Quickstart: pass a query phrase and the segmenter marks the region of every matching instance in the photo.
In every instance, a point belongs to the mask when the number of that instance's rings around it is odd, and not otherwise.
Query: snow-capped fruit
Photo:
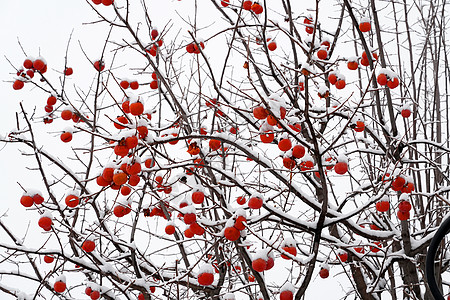
[[[376,203],[376,210],[380,212],[385,212],[389,210],[390,205],[389,201],[381,200]]]
[[[346,173],[347,173],[348,169],[348,166],[346,162],[337,162],[335,166],[334,167],[336,173],[342,175]]]
[[[191,198],[193,203],[198,204],[199,204],[203,203],[205,196],[203,192],[201,191],[197,191],[192,193],[192,197]]]
[[[225,227],[224,234],[225,238],[230,241],[235,241],[239,239],[240,235],[240,234],[239,230],[234,227],[227,227],[226,229]]]
[[[404,200],[399,203],[398,208],[401,211],[408,212],[410,211],[412,207],[410,202],[405,200]]]
[[[325,49],[321,49],[317,51],[317,57],[322,60],[328,59],[327,58],[328,54],[326,50]]]
[[[248,203],[248,207],[253,209],[257,209],[261,208],[263,204],[263,200],[261,198],[257,197],[253,197],[249,199]]]
[[[348,256],[347,252],[340,252],[342,253],[338,253],[339,260],[343,263],[347,261],[348,260]]]
[[[266,260],[262,259],[263,258],[259,258],[252,261],[252,267],[255,271],[260,272],[264,272],[262,271],[266,270],[267,263]]]
[[[324,279],[328,277],[329,277],[329,270],[326,268],[322,268],[319,272],[320,277]]]
[[[297,250],[295,246],[286,246],[281,248],[283,249],[283,250],[289,253],[294,256],[298,255],[297,254]],[[281,254],[281,256],[282,258],[287,260],[291,259],[291,258],[284,254]]]
[[[405,118],[409,118],[411,114],[411,110],[409,109],[402,109],[401,112],[402,117]]]
[[[54,261],[54,257],[51,255],[45,255],[44,258],[44,262],[48,263],[48,264],[53,262]]]
[[[212,265],[208,264],[207,265],[203,265],[200,269],[199,273],[197,277],[198,282],[200,285],[207,286],[212,284],[214,280],[214,268]]]
[[[66,283],[62,281],[56,281],[54,284],[54,291],[58,293],[63,293],[66,289]]]
[[[366,21],[365,22],[361,22],[359,25],[359,28],[361,32],[366,32],[370,31],[371,27],[371,26],[370,22]]]

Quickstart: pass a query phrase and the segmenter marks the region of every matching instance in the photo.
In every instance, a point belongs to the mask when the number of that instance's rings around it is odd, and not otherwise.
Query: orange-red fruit
[[[153,159],[149,158],[147,159],[146,159],[144,163],[146,168],[151,168],[155,166],[155,161]]]
[[[407,118],[410,117],[411,113],[412,112],[408,109],[403,109],[401,112],[401,114],[403,118]]]
[[[401,190],[402,193],[412,193],[410,192],[414,191],[414,184],[412,182],[408,182]]]
[[[365,126],[364,122],[360,121],[358,121],[357,120],[356,125],[354,129],[356,132],[360,132],[364,131],[365,127]]]
[[[267,263],[264,259],[260,258],[257,259],[252,261],[252,267],[255,271],[260,272],[266,270],[267,264]]]
[[[150,82],[150,85],[151,89],[157,89],[158,87],[158,82],[156,80],[152,80],[154,81]]]
[[[272,115],[268,115],[266,119],[267,123],[272,126],[274,126],[278,123],[277,119],[273,116]]]
[[[298,255],[297,254],[297,251],[296,247],[283,247],[282,249],[287,252],[294,256]],[[281,257],[286,260],[291,259],[291,258],[283,254],[281,254]]]
[[[389,210],[390,205],[389,201],[385,201],[381,200],[383,201],[378,201],[376,204],[376,210],[380,212],[385,212]]]
[[[211,139],[209,142],[209,146],[213,151],[218,150],[221,146],[221,142],[219,140]]]
[[[116,118],[117,122],[124,124],[128,124],[128,119],[124,116],[120,116]],[[126,127],[120,124],[114,122],[114,126],[118,129],[122,129],[126,128]],[[129,108],[128,111],[129,113]],[[124,111],[126,112],[125,109]]]
[[[185,224],[189,225],[195,222],[196,220],[196,214],[194,213],[187,213],[186,215],[185,213],[183,219]]]
[[[100,176],[97,177],[96,182],[99,186],[104,187],[106,187],[110,185],[112,180],[111,181],[107,181],[104,177],[100,175]]]
[[[404,201],[406,200],[399,202],[398,209],[401,211],[408,212],[410,211],[412,207],[409,201]]]
[[[327,58],[328,54],[326,50],[322,49],[320,49],[317,53],[317,57],[322,60],[325,60]]]
[[[127,214],[127,212],[126,214],[127,210],[126,207],[125,207],[121,205],[118,205],[114,207],[113,212],[116,217],[122,217]]]
[[[200,285],[207,286],[212,284],[214,280],[214,274],[210,273],[200,273],[197,278]]]
[[[348,256],[347,252],[343,252],[343,253],[338,254],[338,256],[341,262],[343,262],[343,263],[347,261],[348,260]]]
[[[121,145],[119,144],[115,146],[114,151],[115,154],[122,157],[126,156],[128,154],[129,148],[125,145]]]
[[[100,0],[92,0],[93,3],[97,5],[101,4],[103,2]]]
[[[387,84],[387,76],[385,74],[381,73],[377,76],[377,80],[378,84],[382,85],[383,86]]]
[[[236,202],[240,205],[244,205],[246,202],[246,198],[243,196],[239,196],[236,201],[238,201]]]
[[[54,284],[54,288],[55,292],[60,293],[64,292],[66,289],[66,283],[62,281],[56,281]]]
[[[339,80],[338,80],[335,85],[337,89],[341,89],[345,88],[346,84],[345,80],[341,80],[343,79]]]
[[[196,204],[200,204],[203,203],[204,199],[205,196],[203,192],[199,191],[195,191],[197,192],[192,193],[192,202]]]
[[[225,227],[224,235],[227,240],[231,241],[235,241],[239,239],[240,235],[240,234],[239,230],[234,227],[227,227],[226,229]]]
[[[71,67],[67,67],[64,72],[65,75],[68,76],[69,76],[73,74],[73,69]]]
[[[33,61],[29,59],[25,59],[23,63],[23,65],[25,69],[29,69],[33,68]]]
[[[252,2],[252,1],[251,1],[248,0],[244,1],[242,5],[244,10],[250,11],[253,3]]]
[[[47,231],[50,230],[52,223],[52,222],[51,218],[46,216],[42,216],[38,221],[38,226]]]
[[[114,174],[113,178],[113,182],[117,185],[119,186],[126,183],[128,178],[127,179],[127,174],[126,174],[123,172],[119,172],[115,174]]]
[[[33,68],[38,71],[40,71],[44,69],[45,65],[44,61],[40,59],[36,59],[33,63]]]
[[[251,10],[256,14],[261,14],[263,11],[263,7],[258,3],[253,3],[251,7]]]
[[[261,106],[258,106],[253,109],[253,114],[256,119],[258,119],[263,120],[267,118],[268,114],[266,109],[265,108]]]
[[[203,235],[205,231],[198,223],[194,222],[195,223],[190,224],[190,229],[195,235],[199,235],[199,236]]]
[[[283,163],[284,167],[285,167],[290,170],[291,170],[295,168],[296,164],[294,160],[288,157],[284,157],[283,159]]]
[[[221,4],[223,7],[227,7],[229,4],[229,0],[222,0],[221,3]]]
[[[58,99],[54,96],[50,96],[47,100],[47,105],[51,105],[52,106],[56,104],[57,100]]]
[[[63,132],[60,137],[61,141],[65,142],[66,143],[71,141],[72,139],[72,133],[70,132]]]
[[[289,139],[285,138],[286,139],[281,139],[278,144],[278,148],[282,151],[287,151],[291,149],[292,145],[291,141]]]
[[[129,150],[130,149],[136,148],[137,144],[138,146],[139,141],[137,137],[138,136],[133,135],[128,137],[125,140],[125,144]]]
[[[141,115],[144,111],[144,105],[140,102],[134,102],[129,105],[131,115],[137,116]]]
[[[49,255],[45,255],[44,258],[44,262],[48,263],[52,263],[54,261],[54,257]]]
[[[13,85],[13,89],[15,90],[19,90],[23,88],[24,86],[24,82],[21,80],[18,79],[14,81]]]
[[[270,51],[272,51],[276,50],[277,46],[276,42],[272,41],[273,42],[270,42],[267,46]]]
[[[288,290],[286,290],[280,293],[280,300],[293,300],[293,295],[292,291]]]
[[[103,61],[95,61],[94,64],[94,68],[98,71],[103,71],[105,67],[105,65]]]
[[[274,133],[271,131],[267,131],[262,134],[260,134],[260,138],[263,143],[269,143],[273,142],[274,138]]]
[[[191,230],[190,228],[187,228],[184,232],[185,237],[187,238],[191,238],[195,235],[194,234]]]
[[[44,203],[44,197],[42,197],[42,196],[38,194],[34,194],[32,198],[33,198],[34,203],[38,204],[42,204],[43,201]]]
[[[348,166],[346,162],[340,162],[336,163],[336,164],[334,168],[336,173],[342,175],[346,173],[347,173],[348,169]]]
[[[241,231],[245,229],[244,221],[246,223],[247,221],[245,217],[243,216],[238,216],[236,219],[234,226],[236,229]]]
[[[408,211],[403,211],[399,210],[397,213],[397,216],[399,220],[404,221],[409,219],[410,217],[410,212]]]
[[[272,256],[271,258],[270,255],[266,263],[266,267],[265,270],[269,270],[273,268],[274,264],[274,260]]]
[[[136,128],[139,134],[139,138],[141,139],[145,139],[148,135],[148,128],[144,126],[139,126]]]
[[[129,83],[131,84],[129,85],[131,89],[135,90],[139,88],[139,83],[137,81],[133,81]]]
[[[120,86],[124,89],[129,89],[127,88],[131,85],[130,84],[127,80],[123,80],[120,82]]]
[[[165,229],[165,233],[169,235],[171,235],[175,233],[175,226],[170,224],[166,226]]]
[[[292,151],[292,155],[296,158],[302,158],[305,154],[306,150],[305,149],[302,145],[297,145],[293,147]]]
[[[121,187],[120,192],[123,196],[126,196],[130,194],[131,192],[131,188],[128,186],[125,185]]]
[[[78,206],[80,201],[78,196],[74,195],[69,195],[65,197],[65,202],[67,206],[73,208],[77,206]]]
[[[141,171],[141,164],[138,162],[136,162],[132,164],[127,164],[126,171],[129,175],[136,175],[140,173]]]
[[[354,61],[349,61],[347,64],[348,69],[351,70],[357,70],[358,66],[358,62]]]
[[[399,176],[392,182],[392,189],[395,191],[400,191],[403,187],[405,185],[406,181],[403,177]]]
[[[100,292],[98,291],[92,291],[92,293],[90,295],[91,300],[96,300],[100,298]]]
[[[392,89],[396,88],[399,84],[399,79],[396,77],[394,77],[394,78],[387,82],[387,86],[391,89]]]
[[[324,279],[328,277],[329,275],[329,270],[325,268],[322,268],[319,272],[320,277]]]
[[[70,120],[72,119],[72,115],[73,115],[72,111],[68,109],[64,110],[61,113],[61,118],[64,120]]]
[[[249,208],[256,209],[258,209],[262,207],[263,201],[261,198],[257,197],[253,197],[249,199],[248,204]]]
[[[328,79],[328,80],[332,85],[336,84],[337,80],[337,78],[336,74],[333,73],[329,74]]]
[[[91,240],[87,240],[83,242],[82,248],[84,251],[89,253],[94,251],[95,247],[95,242]]]
[[[102,4],[106,6],[107,6],[111,5],[114,1],[115,0],[102,0]]]
[[[359,28],[361,32],[366,32],[370,31],[371,27],[371,24],[368,22],[364,22],[359,24]]]
[[[32,70],[27,70],[26,73],[30,78],[33,78],[34,76],[34,71]]]
[[[32,197],[27,195],[25,195],[21,197],[20,202],[24,207],[31,207],[33,205],[34,201]]]
[[[102,173],[103,178],[107,181],[111,182],[113,180],[114,172],[114,168],[105,168]]]

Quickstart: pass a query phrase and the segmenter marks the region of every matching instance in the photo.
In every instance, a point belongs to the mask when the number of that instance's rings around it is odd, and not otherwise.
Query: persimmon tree
[[[432,299],[424,275],[425,253],[433,234],[448,211],[449,172],[448,71],[446,40],[446,2],[437,1],[287,1],[182,1],[160,6],[146,1],[85,1],[99,16],[89,26],[105,26],[105,38],[98,41],[98,52],[72,58],[70,42],[62,66],[47,65],[44,52],[34,58],[25,47],[23,61],[13,61],[10,88],[33,96],[34,102],[18,101],[17,127],[1,140],[35,161],[27,172],[42,179],[40,186],[28,187],[27,178],[19,179],[23,194],[16,196],[16,205],[23,205],[23,218],[39,216],[24,237],[16,235],[13,225],[0,219],[1,229],[10,239],[0,241],[2,278],[16,277],[17,286],[0,283],[2,293],[22,299],[100,299],[303,299],[313,280],[340,280],[343,299]],[[448,269],[448,253],[440,250],[437,277]],[[171,16],[166,23],[156,24],[152,18],[156,13]],[[92,67],[88,74],[77,74],[77,66],[84,64]],[[39,247],[28,247],[29,239],[38,239]],[[22,292],[24,284],[34,287],[34,293]],[[444,294],[449,289],[446,281],[440,283]],[[166,12],[179,3],[184,9]]]

